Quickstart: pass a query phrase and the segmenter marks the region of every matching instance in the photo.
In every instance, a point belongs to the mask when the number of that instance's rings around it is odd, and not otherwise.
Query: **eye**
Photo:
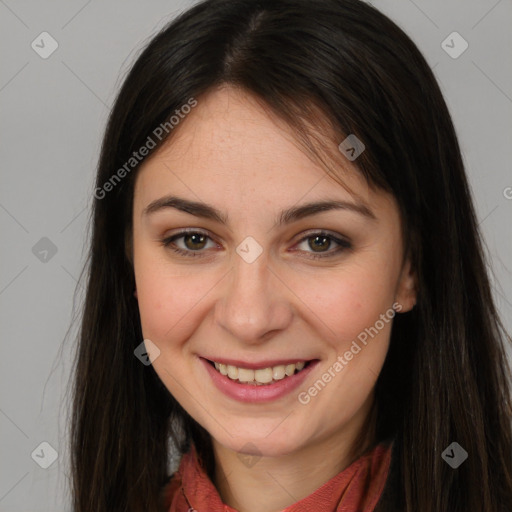
[[[335,236],[327,231],[315,231],[302,238],[297,245],[301,245],[305,244],[306,249],[301,249],[299,251],[307,254],[306,258],[315,259],[334,257],[344,251],[352,248],[352,244],[347,240],[340,236]],[[203,249],[206,249],[208,240],[215,244],[207,233],[197,229],[186,229],[160,241],[162,245],[169,248],[174,252],[182,256],[191,257],[203,256]],[[176,243],[177,239],[182,241],[182,247]],[[328,250],[333,244],[337,246],[334,250]],[[307,250],[308,248],[312,250],[311,252]]]
[[[308,258],[316,259],[333,257],[348,249],[352,249],[352,244],[347,240],[324,231],[320,231],[318,232],[311,232],[306,236],[301,239],[298,245],[305,245],[306,248],[312,249],[312,252],[304,251],[308,254]],[[332,244],[333,243],[338,246],[334,250],[328,251]]]
[[[200,256],[200,252],[205,248],[207,240],[211,238],[207,234],[199,230],[184,230],[161,241],[161,243],[166,247],[168,247],[175,252],[183,256],[192,257]],[[182,239],[184,247],[180,247],[174,241]]]

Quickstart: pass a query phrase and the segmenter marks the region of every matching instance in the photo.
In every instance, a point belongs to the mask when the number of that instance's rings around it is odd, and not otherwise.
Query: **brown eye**
[[[316,252],[324,252],[321,250],[326,249],[330,248],[331,242],[331,238],[327,236],[316,236],[314,237],[310,237],[309,236],[308,241],[313,241],[308,243],[309,247],[313,249]]]
[[[182,256],[189,256],[193,257],[198,256],[204,256],[207,251],[205,249],[209,240],[215,247],[215,244],[207,234],[200,231],[192,230],[187,230],[173,235],[161,241],[162,245]]]
[[[190,234],[187,234],[182,237],[185,245],[187,249],[194,250],[199,250],[204,248],[206,241],[208,237],[202,234],[198,233],[194,233]]]
[[[305,253],[308,258],[316,259],[333,257],[342,253],[352,248],[352,244],[347,240],[339,236],[335,236],[327,232],[314,232],[307,236],[306,236],[299,242],[298,247],[302,245],[307,245],[300,251]],[[334,243],[334,250],[329,250]]]

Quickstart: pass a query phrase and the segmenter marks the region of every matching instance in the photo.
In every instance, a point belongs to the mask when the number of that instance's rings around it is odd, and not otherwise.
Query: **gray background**
[[[87,223],[101,138],[109,110],[125,72],[145,42],[175,14],[193,3],[189,1],[154,0],[150,2],[113,0],[35,1],[0,0],[0,42],[1,52],[0,93],[1,122],[0,126],[1,170],[0,207],[1,248],[0,291],[1,360],[0,367],[0,512],[70,510],[67,482],[68,468],[67,429],[69,409],[68,382],[76,325],[66,335],[72,319],[73,294],[85,258]],[[509,333],[512,329],[512,292],[511,257],[512,183],[510,164],[512,157],[512,59],[506,57],[512,46],[512,0],[451,1],[373,0],[373,4],[399,24],[420,47],[437,76],[456,125],[492,267],[495,296]],[[48,59],[42,59],[30,45],[45,30],[58,42],[58,48]],[[467,50],[455,60],[440,45],[455,30],[470,44]],[[35,463],[48,459],[51,450],[39,444],[47,441],[59,455],[47,470]],[[77,308],[83,296],[83,289],[78,284]]]

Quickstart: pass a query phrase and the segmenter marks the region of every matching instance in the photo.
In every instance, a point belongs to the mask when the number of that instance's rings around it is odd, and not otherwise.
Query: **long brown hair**
[[[76,356],[71,433],[72,492],[74,512],[159,511],[161,490],[169,476],[169,452],[183,453],[193,441],[207,466],[213,464],[209,435],[184,411],[163,385],[151,365],[145,367],[133,354],[143,340],[137,303],[133,295],[135,285],[130,246],[133,191],[138,165],[125,166],[152,133],[156,151],[173,133],[171,127],[156,138],[153,132],[193,97],[200,103],[202,94],[223,83],[250,91],[293,128],[299,140],[322,145],[321,137],[313,138],[313,104],[339,134],[339,142],[354,133],[367,147],[355,163],[371,185],[393,193],[400,208],[406,240],[418,278],[418,304],[411,312],[395,316],[388,356],[377,383],[377,440],[394,438],[392,471],[379,509],[412,512],[492,512],[512,509],[512,456],[510,374],[504,345],[510,343],[495,309],[475,213],[451,116],[432,72],[419,50],[400,28],[373,7],[358,0],[204,0],[174,19],[149,42],[127,74],[110,114],[99,159],[91,224],[91,243],[84,274],[87,278],[86,295]],[[468,451],[468,459],[455,470],[440,455],[454,441]]]

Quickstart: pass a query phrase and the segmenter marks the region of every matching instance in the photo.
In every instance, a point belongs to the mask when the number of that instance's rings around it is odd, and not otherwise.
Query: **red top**
[[[382,493],[388,474],[391,457],[392,444],[381,443],[362,456],[307,497],[285,508],[282,512],[373,512],[376,505]],[[198,461],[195,450],[193,446],[190,451],[183,456],[179,468],[165,488],[165,510],[169,512],[238,512],[234,509],[223,503],[215,487]]]

